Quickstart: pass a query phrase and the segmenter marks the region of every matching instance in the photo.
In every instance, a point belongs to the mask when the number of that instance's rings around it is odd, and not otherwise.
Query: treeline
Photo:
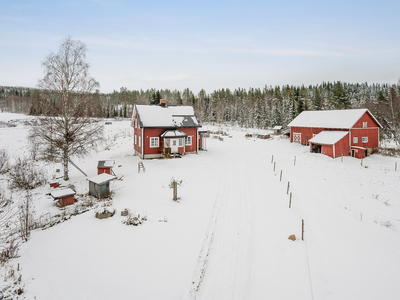
[[[384,128],[382,132],[385,137],[394,138],[400,143],[400,82],[396,84],[354,84],[338,82],[324,82],[320,85],[300,86],[266,86],[262,89],[256,88],[245,89],[239,88],[234,90],[222,89],[208,93],[203,89],[195,95],[189,88],[182,91],[174,90],[158,90],[154,89],[142,90],[129,90],[125,88],[106,94],[94,93],[82,113],[89,116],[109,118],[120,117],[131,117],[134,104],[158,104],[160,99],[166,99],[168,105],[192,105],[201,121],[208,122],[236,124],[243,127],[252,128],[270,128],[276,125],[281,125],[286,127],[289,122],[304,110],[314,110],[368,108],[377,118]],[[45,113],[47,105],[57,105],[49,99],[42,99],[40,91],[33,89],[9,87],[0,87],[0,111],[11,111],[39,115]]]

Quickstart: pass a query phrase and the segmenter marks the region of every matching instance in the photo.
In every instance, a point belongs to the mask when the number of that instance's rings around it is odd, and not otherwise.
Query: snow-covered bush
[[[11,181],[11,188],[24,189],[26,190],[35,188],[46,183],[46,178],[44,170],[33,164],[33,162],[25,158],[20,158],[20,157],[16,159],[16,163],[10,167],[9,174]]]
[[[142,218],[140,215],[140,214],[133,213],[129,213],[126,219],[122,221],[123,224],[136,226],[140,225],[145,221],[147,221],[147,217],[145,214]]]
[[[9,161],[9,157],[8,153],[6,149],[0,149],[0,174],[2,174],[7,171],[8,161]]]

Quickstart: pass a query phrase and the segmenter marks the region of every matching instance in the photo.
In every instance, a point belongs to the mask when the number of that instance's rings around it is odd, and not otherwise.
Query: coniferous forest
[[[368,108],[383,126],[382,137],[393,138],[400,144],[400,81],[396,84],[370,84],[366,83],[356,84],[338,82],[324,82],[320,85],[300,86],[266,86],[262,89],[258,88],[219,89],[209,93],[202,89],[196,95],[188,88],[182,91],[174,90],[159,90],[153,89],[145,90],[129,90],[125,88],[106,94],[95,92],[81,113],[90,117],[113,118],[117,117],[128,118],[132,115],[133,104],[158,104],[160,99],[166,99],[168,105],[192,105],[201,121],[206,122],[233,124],[246,128],[259,128],[264,129],[279,125],[284,127],[300,113],[305,110],[322,110],[364,108]],[[49,106],[58,106],[52,99],[43,99],[40,90],[29,88],[0,86],[0,111],[4,111],[37,115],[45,114]]]

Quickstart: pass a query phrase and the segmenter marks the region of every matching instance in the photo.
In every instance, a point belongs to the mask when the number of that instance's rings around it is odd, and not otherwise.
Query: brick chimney
[[[160,104],[158,104],[162,107],[166,107],[166,100],[164,99],[160,99]]]

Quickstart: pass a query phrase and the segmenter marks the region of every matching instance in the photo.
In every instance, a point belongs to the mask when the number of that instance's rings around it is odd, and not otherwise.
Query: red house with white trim
[[[375,149],[379,147],[379,130],[382,126],[371,113],[368,109],[351,109],[347,110],[304,111],[288,124],[290,128],[290,142],[295,142],[310,146],[310,152],[322,153],[333,158],[341,156],[352,156],[360,159],[372,153]]]
[[[133,139],[135,155],[143,159],[159,158],[164,156],[165,148],[169,148],[170,153],[177,154],[198,153],[198,150],[201,146],[201,141],[198,130],[202,126],[194,111],[193,106],[167,106],[165,100],[161,99],[160,105],[135,105],[133,112],[131,125],[134,130],[134,134]]]

